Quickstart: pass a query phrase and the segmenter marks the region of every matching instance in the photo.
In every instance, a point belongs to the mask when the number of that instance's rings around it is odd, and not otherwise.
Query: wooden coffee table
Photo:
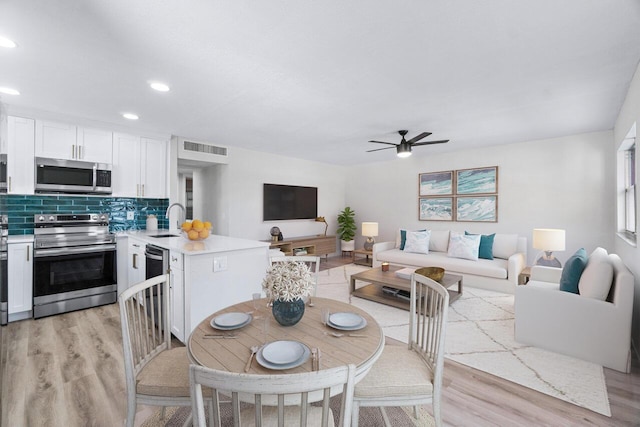
[[[387,287],[410,292],[411,288],[411,280],[396,276],[395,272],[403,268],[398,266],[389,266],[389,271],[383,272],[380,267],[374,268],[352,275],[350,279],[350,303],[352,296],[355,296],[388,305],[408,310],[410,305],[409,300],[396,296],[387,294],[383,292],[383,287]],[[463,291],[463,276],[449,273],[445,273],[443,279],[439,281],[447,290],[450,296],[449,303],[453,302],[461,296]],[[371,284],[356,289],[356,281],[361,281],[370,283]],[[457,283],[457,290],[447,289]]]

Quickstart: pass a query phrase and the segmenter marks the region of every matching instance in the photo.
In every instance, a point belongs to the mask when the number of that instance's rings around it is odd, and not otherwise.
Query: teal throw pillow
[[[488,235],[481,235],[480,245],[479,250],[479,258],[485,259],[492,260],[494,259],[493,254],[493,246],[495,235],[495,233]],[[465,231],[465,235],[475,235],[466,231]]]
[[[587,254],[584,248],[580,248],[576,253],[568,259],[562,271],[560,282],[560,290],[577,294],[579,294],[579,290],[578,285],[583,272],[587,264],[588,258]]]

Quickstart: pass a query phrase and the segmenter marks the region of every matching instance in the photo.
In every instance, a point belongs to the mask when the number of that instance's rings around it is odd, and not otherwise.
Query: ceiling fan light
[[[397,156],[401,158],[405,158],[411,156],[411,147],[410,145],[405,143],[400,143],[402,144],[397,145]]]

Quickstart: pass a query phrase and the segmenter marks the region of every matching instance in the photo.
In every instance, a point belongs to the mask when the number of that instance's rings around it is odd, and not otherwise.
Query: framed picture
[[[441,172],[423,173],[419,175],[419,196],[448,195],[453,195],[453,171],[443,171]]]
[[[453,215],[453,197],[427,197],[423,198],[419,198],[419,220],[424,221],[453,221],[454,216]]]
[[[488,195],[486,196],[462,197],[457,197],[456,202],[456,221],[479,222],[497,222],[498,196],[496,195]]]
[[[459,170],[456,171],[456,194],[460,195],[473,194],[486,194],[497,193],[498,185],[498,166],[488,167],[471,169]]]

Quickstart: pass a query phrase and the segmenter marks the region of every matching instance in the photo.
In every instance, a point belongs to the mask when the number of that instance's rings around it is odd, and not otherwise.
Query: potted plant
[[[353,251],[355,248],[355,243],[354,239],[357,228],[355,221],[355,213],[348,205],[337,217],[338,225],[337,232],[341,241],[341,251]]]
[[[308,265],[302,262],[292,261],[274,262],[267,270],[266,276],[263,280],[262,286],[267,296],[272,300],[273,304],[272,310],[274,317],[281,325],[286,326],[294,325],[302,318],[305,308],[305,304],[303,298],[310,296],[313,291],[315,285],[315,281],[312,273]]]

